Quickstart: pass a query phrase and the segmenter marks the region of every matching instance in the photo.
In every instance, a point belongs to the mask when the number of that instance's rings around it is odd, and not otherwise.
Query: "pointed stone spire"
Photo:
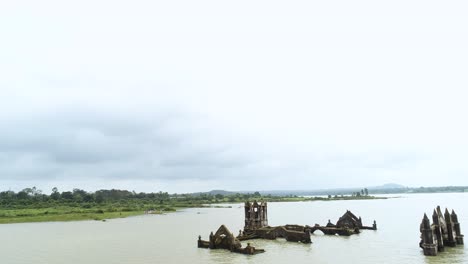
[[[453,223],[458,223],[458,219],[457,215],[453,209],[452,208],[451,218],[452,216]]]
[[[451,220],[451,216],[447,208],[446,209],[444,215],[445,220],[447,224],[451,223],[452,222]]]
[[[444,216],[446,222],[447,230],[447,240],[443,242],[445,244],[452,247],[456,246],[456,244],[454,232],[454,226],[452,221],[451,216],[447,208],[446,208]]]
[[[458,217],[454,210],[452,210],[451,218],[452,216],[452,218],[455,235],[455,239],[457,244],[459,245],[463,245],[464,243],[464,235],[461,234],[461,229],[460,224],[458,221]]]
[[[434,209],[432,217],[434,224],[438,226],[439,224],[439,216],[436,211],[435,209]]]
[[[440,220],[439,215],[436,210],[437,209],[434,209],[432,217],[433,219],[433,228],[434,240],[436,240],[436,242],[435,244],[437,245],[438,251],[444,251],[444,249],[443,238],[440,224]]]
[[[429,219],[425,213],[422,221],[420,230],[421,232],[421,238],[420,247],[423,248],[424,254],[424,255],[428,255],[433,256],[437,255],[437,247],[434,241],[432,232]]]
[[[436,211],[437,209],[437,212],[440,217],[443,216],[440,206],[437,206]]]
[[[430,229],[430,222],[426,214],[427,213],[424,213],[423,222],[422,220],[423,228],[426,229]]]

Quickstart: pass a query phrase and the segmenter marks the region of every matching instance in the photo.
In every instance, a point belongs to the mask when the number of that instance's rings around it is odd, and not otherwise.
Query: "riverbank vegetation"
[[[0,223],[37,222],[56,221],[91,220],[103,220],[113,218],[125,217],[147,213],[156,214],[175,211],[180,208],[199,207],[207,207],[212,204],[227,203],[240,203],[249,200],[261,200],[269,202],[325,201],[340,200],[375,199],[382,198],[370,196],[366,193],[345,196],[341,195],[316,197],[284,196],[262,195],[258,192],[251,193],[220,194],[203,193],[193,194],[170,194],[166,192],[148,193],[139,193],[122,190],[101,190],[94,192],[89,192],[79,189],[61,192],[57,188],[53,188],[51,194],[45,194],[40,190],[34,187],[24,189],[20,192],[8,191],[0,192]]]

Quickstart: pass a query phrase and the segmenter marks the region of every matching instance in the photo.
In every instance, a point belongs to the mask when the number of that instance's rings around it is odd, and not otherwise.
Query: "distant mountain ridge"
[[[230,195],[238,193],[243,193],[241,192],[234,192],[223,190],[210,190],[212,191],[204,192],[188,193],[191,195],[198,196],[203,194],[206,195],[219,195],[217,194],[226,195]]]
[[[373,186],[358,188],[342,188],[330,189],[308,190],[268,190],[258,191],[262,195],[286,196],[293,195],[299,196],[344,195],[349,195],[367,189],[370,194],[386,194],[409,193],[417,193],[458,192],[468,192],[468,186],[450,186],[428,187],[408,187],[400,184],[392,183],[387,183],[379,186]],[[237,193],[244,194],[250,193],[251,195],[257,191],[237,191],[216,190],[212,190],[208,192],[193,193],[189,195],[199,195],[203,194],[210,195],[215,195],[219,194],[224,195],[232,195]]]
[[[379,186],[366,187],[369,189],[402,189],[407,187],[400,184],[392,183],[387,183]]]
[[[393,191],[406,189],[407,187],[400,184],[392,183],[388,183],[378,186],[374,186],[358,188],[343,188],[327,189],[305,190],[263,190],[258,192],[263,195],[313,195],[332,195],[349,194],[360,191],[365,188],[371,191],[376,192],[388,190],[393,190]],[[202,194],[209,195],[215,195],[219,194],[224,195],[232,195],[237,193],[244,194],[257,192],[255,191],[238,191],[216,190],[217,189],[206,192],[201,192],[191,193],[189,194],[197,196]]]

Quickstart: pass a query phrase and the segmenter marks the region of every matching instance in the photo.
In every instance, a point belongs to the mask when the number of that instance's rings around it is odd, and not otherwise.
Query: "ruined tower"
[[[447,208],[443,215],[440,206],[437,206],[432,215],[433,224],[431,226],[429,220],[425,214],[422,222],[420,226],[421,238],[420,246],[423,250],[425,255],[437,255],[437,253],[444,250],[444,246],[454,247],[457,245],[463,245],[464,241],[463,240],[464,237],[461,233],[458,217],[453,209],[451,214]],[[434,251],[434,246],[436,247]]]
[[[455,237],[457,244],[462,245],[464,244],[463,237],[464,237],[461,233],[460,224],[458,221],[458,217],[453,209],[452,212],[451,216],[453,221],[454,229],[456,237]]]
[[[451,216],[447,208],[446,207],[445,213],[444,215],[447,226],[447,237],[445,241],[444,240],[444,245],[447,245],[452,247],[456,246],[456,242],[455,238],[456,236],[454,232],[454,227],[452,221]]]
[[[267,209],[267,203],[265,202],[260,202],[260,204],[255,201],[253,203],[247,202],[245,204],[245,224],[244,229],[255,229],[263,227],[268,226]]]
[[[433,217],[433,231],[438,248],[438,251],[444,251],[443,237],[442,232],[441,225],[439,220],[439,216],[436,210],[434,208],[432,219]]]
[[[421,236],[421,238],[420,247],[424,250],[424,255],[429,256],[436,256],[438,251],[437,246],[434,242],[433,235],[431,228],[430,222],[426,214],[425,213],[421,224],[420,226]]]

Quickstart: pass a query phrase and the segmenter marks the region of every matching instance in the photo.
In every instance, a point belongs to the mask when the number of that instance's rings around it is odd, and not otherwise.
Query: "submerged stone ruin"
[[[317,230],[321,231],[326,235],[332,235],[349,236],[353,234],[359,234],[361,229],[370,230],[377,230],[377,225],[375,219],[372,227],[363,225],[361,217],[358,217],[351,212],[352,211],[347,210],[344,215],[340,217],[336,224],[332,224],[330,220],[328,222],[326,226],[321,226],[317,224],[310,228],[310,232],[313,233]]]
[[[232,252],[252,255],[265,252],[263,249],[256,249],[255,247],[251,247],[249,243],[248,243],[247,247],[243,248],[239,240],[230,232],[228,228],[223,225],[222,224],[215,234],[211,233],[209,237],[209,241],[201,240],[201,236],[199,236],[198,243],[198,248],[221,249],[226,249]]]
[[[419,245],[423,250],[424,255],[429,256],[436,256],[440,251],[444,251],[445,246],[453,247],[464,244],[463,237],[464,237],[461,233],[460,224],[458,221],[458,217],[453,209],[451,215],[446,207],[444,215],[438,205],[432,214],[433,224],[431,225],[429,219],[425,213],[424,216],[421,225],[420,223],[421,240]]]
[[[203,241],[199,235],[198,244],[198,248],[221,249],[226,249],[232,252],[252,255],[265,252],[265,250],[252,247],[249,242],[246,247],[242,248],[241,241],[252,239],[271,239],[282,238],[292,242],[312,243],[310,235],[317,230],[321,231],[326,235],[334,235],[347,236],[360,233],[360,230],[377,230],[377,225],[375,219],[372,226],[363,226],[361,217],[358,217],[348,210],[338,220],[335,225],[329,220],[327,226],[321,226],[315,223],[314,227],[298,225],[288,225],[272,227],[268,225],[268,211],[266,202],[257,203],[255,200],[253,203],[247,201],[244,206],[245,211],[245,222],[244,229],[239,231],[237,238],[226,226],[221,225],[216,233],[210,232],[209,241]],[[461,233],[460,223],[454,209],[450,214],[447,208],[443,214],[439,205],[432,214],[433,225],[425,213],[420,225],[421,239],[419,245],[423,250],[424,255],[429,256],[436,256],[440,251],[444,251],[445,246],[453,247],[464,244],[464,237]]]
[[[258,203],[255,201],[252,203],[246,202],[244,206],[245,210],[245,223],[244,230],[239,232],[239,236],[237,238],[240,240],[259,239],[257,238],[266,239],[270,239],[283,238],[291,242],[311,243],[310,235],[310,231],[307,226],[293,225],[289,225],[272,227],[268,226],[267,213],[267,203],[265,202]]]
[[[341,216],[335,225],[330,222],[324,227],[317,224],[314,227],[298,225],[288,225],[272,227],[268,225],[268,214],[267,203],[254,201],[244,203],[245,221],[244,229],[239,231],[239,235],[236,237],[222,224],[215,234],[211,233],[209,237],[209,241],[203,241],[199,235],[198,244],[198,248],[221,249],[226,249],[236,253],[249,254],[256,254],[266,252],[262,249],[257,249],[249,244],[243,249],[240,241],[252,239],[268,239],[273,240],[279,238],[283,238],[287,241],[294,242],[299,242],[307,244],[312,243],[310,234],[320,229],[324,234],[331,235],[343,235],[347,236],[359,233],[361,229],[377,230],[377,226],[375,220],[372,227],[363,226],[361,218],[356,217],[353,213],[348,210],[342,217]]]

